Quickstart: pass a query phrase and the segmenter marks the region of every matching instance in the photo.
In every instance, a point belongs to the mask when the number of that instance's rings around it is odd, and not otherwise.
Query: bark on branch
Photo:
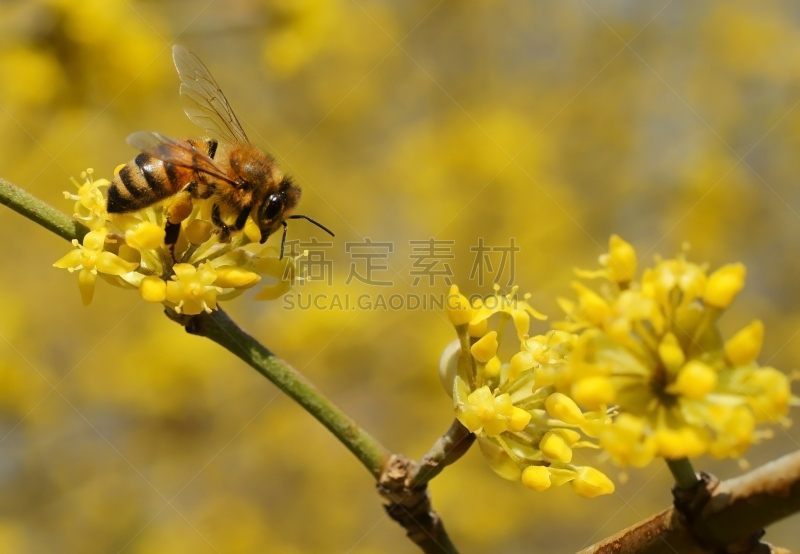
[[[449,430],[438,440],[420,462],[416,463],[401,455],[393,455],[378,483],[379,494],[384,498],[387,514],[406,529],[406,535],[426,553],[435,554],[457,554],[457,550],[451,541],[438,514],[433,510],[427,483],[447,466],[459,459],[469,448],[475,440],[475,436],[455,420]]]
[[[778,459],[736,478],[719,483],[710,482],[708,489],[710,496],[687,517],[673,507],[669,508],[582,551],[578,554],[686,554],[716,552],[721,553],[752,554],[788,552],[758,541],[764,528],[800,510],[800,450]]]

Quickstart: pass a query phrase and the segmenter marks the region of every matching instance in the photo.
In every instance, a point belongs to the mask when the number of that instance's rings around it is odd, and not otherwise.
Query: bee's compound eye
[[[283,199],[281,194],[278,193],[270,195],[267,201],[267,204],[264,210],[264,217],[269,220],[273,219],[278,216],[282,209]]]

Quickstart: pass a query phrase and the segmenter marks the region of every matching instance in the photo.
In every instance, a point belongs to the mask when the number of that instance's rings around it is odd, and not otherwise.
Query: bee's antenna
[[[330,235],[335,237],[335,234],[325,226],[311,218],[305,215],[291,215],[288,219],[305,219],[322,229]],[[285,226],[285,220],[284,223]]]
[[[280,253],[280,257],[281,261],[284,256],[284,250],[288,228],[288,223],[284,220],[282,223],[284,228],[282,236],[281,246]]]
[[[332,236],[335,236],[333,232],[323,225],[311,218],[305,215],[292,215],[287,219],[305,219],[322,229],[326,232]],[[285,219],[282,223],[284,228],[283,233],[281,244],[280,257],[281,260],[284,255],[284,250],[288,228],[289,227]]]

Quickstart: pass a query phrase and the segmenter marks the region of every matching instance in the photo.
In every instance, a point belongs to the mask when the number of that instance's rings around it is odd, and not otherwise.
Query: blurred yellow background
[[[481,1],[277,0],[270,1],[18,0],[0,4],[0,175],[69,213],[63,193],[87,166],[103,178],[136,154],[124,137],[142,129],[179,137],[201,134],[182,113],[169,47],[178,42],[198,54],[218,80],[253,142],[272,152],[305,191],[300,210],[334,229],[332,291],[376,294],[376,287],[344,283],[352,260],[343,244],[365,239],[394,242],[388,270],[374,276],[395,282],[382,293],[446,292],[444,281],[412,287],[410,240],[453,240],[453,278],[467,293],[490,293],[469,277],[479,236],[492,246],[517,242],[516,282],[538,309],[557,319],[556,296],[568,294],[573,267],[594,267],[612,232],[634,243],[644,263],[691,243],[691,259],[718,265],[739,260],[748,266],[748,285],[722,323],[728,335],[758,316],[768,331],[760,362],[790,371],[798,366],[800,169],[800,11],[790,2]],[[189,336],[138,295],[100,283],[92,306],[83,309],[74,277],[50,266],[69,249],[67,243],[7,209],[0,209],[3,255],[0,297],[0,553],[415,552],[415,548],[384,514],[368,473],[322,427],[262,377],[211,342]],[[444,315],[435,311],[284,310],[281,301],[252,303],[252,292],[225,306],[239,324],[318,384],[319,388],[392,450],[419,458],[452,421],[452,405],[435,375],[440,352],[455,335]],[[671,478],[661,463],[636,472],[610,496],[587,501],[559,488],[540,495],[494,476],[476,449],[432,482],[433,499],[454,541],[465,552],[574,552],[667,506]],[[747,458],[754,466],[798,447],[800,433],[795,427],[752,449]],[[767,540],[800,550],[796,517],[770,528]],[[741,473],[736,463],[700,459],[695,465],[725,478]],[[294,221],[288,238],[328,240],[317,227]],[[331,293],[323,283],[306,283],[302,293]]]

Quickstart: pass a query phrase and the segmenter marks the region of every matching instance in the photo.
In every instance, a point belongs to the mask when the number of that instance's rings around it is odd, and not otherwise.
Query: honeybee
[[[162,200],[173,197],[166,209],[165,242],[173,250],[183,221],[191,214],[193,199],[213,200],[211,218],[221,242],[230,242],[231,234],[242,230],[251,215],[261,232],[261,244],[282,225],[281,259],[284,253],[288,219],[306,219],[333,236],[329,229],[306,215],[291,215],[301,198],[301,190],[288,175],[282,173],[271,156],[249,142],[246,134],[217,83],[199,57],[176,44],[173,48],[173,60],[181,80],[180,93],[185,101],[184,111],[190,120],[203,128],[213,138],[193,139],[175,139],[153,132],[135,132],[127,138],[127,143],[143,152],[123,167],[113,179],[108,192],[107,209],[108,213],[123,213],[142,209]]]

